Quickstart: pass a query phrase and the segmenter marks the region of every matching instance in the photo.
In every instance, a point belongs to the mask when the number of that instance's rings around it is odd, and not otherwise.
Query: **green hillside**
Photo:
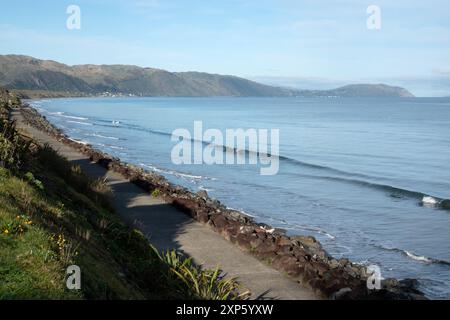
[[[293,95],[295,91],[260,84],[239,77],[216,75],[196,72],[174,73],[163,70],[126,65],[78,65],[72,67],[52,61],[41,60],[26,56],[9,55],[0,57],[0,85],[15,90],[37,90],[65,93],[74,95],[93,94],[100,94],[106,92],[118,94],[129,94],[141,96],[282,96]]]

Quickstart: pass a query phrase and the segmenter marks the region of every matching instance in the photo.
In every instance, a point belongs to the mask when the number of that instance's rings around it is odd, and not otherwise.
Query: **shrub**
[[[0,233],[5,235],[10,236],[20,235],[27,231],[29,226],[33,223],[32,222],[28,216],[22,215],[17,215],[15,219],[12,219],[5,221],[4,220],[0,226]]]
[[[33,185],[40,190],[44,190],[44,186],[42,182],[34,177],[33,173],[29,172],[28,171],[25,175],[25,178]]]
[[[231,300],[246,299],[249,295],[249,291],[240,292],[242,288],[235,278],[230,278],[226,279],[220,269],[211,270],[209,269],[203,269],[199,266],[193,264],[191,258],[186,258],[181,254],[174,250],[163,252],[161,255],[156,249],[152,247],[159,259],[168,267],[169,271],[167,275],[169,283],[174,281],[170,278],[174,276],[183,282],[184,286],[179,287],[184,297],[190,297],[191,299],[214,300]]]
[[[113,194],[112,188],[109,186],[106,178],[98,178],[98,179],[91,181],[90,184],[91,189],[95,192],[103,195],[107,197],[111,197]]]
[[[74,262],[74,258],[78,255],[78,251],[77,251],[80,245],[79,243],[77,244],[72,243],[71,241],[67,240],[65,236],[62,233],[58,235],[52,235],[51,238],[56,247],[56,250],[59,254],[59,258],[63,265],[66,266],[70,265]]]
[[[24,141],[16,131],[14,123],[6,121],[3,121],[1,126],[0,137],[0,163],[3,167],[15,170],[19,170],[25,161],[26,156],[29,149],[30,143]]]
[[[151,196],[155,198],[157,198],[160,194],[161,193],[159,189],[158,188],[154,189],[151,193]]]

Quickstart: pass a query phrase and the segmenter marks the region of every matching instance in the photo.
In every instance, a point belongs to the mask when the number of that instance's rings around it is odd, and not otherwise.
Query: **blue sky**
[[[303,86],[322,86],[353,82],[385,82],[393,84],[414,86],[414,93],[421,95],[450,95],[450,0],[418,0],[333,0],[188,0],[56,0],[24,1],[18,0],[1,2],[2,14],[0,21],[0,54],[24,54],[71,64],[95,63],[100,64],[132,64],[176,71],[191,70],[242,76],[267,82],[297,84]],[[81,8],[81,30],[66,29],[66,8],[73,3]],[[371,3],[381,8],[381,30],[367,30],[367,8]]]

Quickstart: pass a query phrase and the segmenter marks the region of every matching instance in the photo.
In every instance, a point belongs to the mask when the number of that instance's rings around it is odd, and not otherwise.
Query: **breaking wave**
[[[207,176],[193,175],[189,174],[180,172],[175,170],[165,169],[148,164],[140,163],[140,166],[151,170],[158,173],[171,175],[180,178],[188,179],[192,182],[202,180],[216,180],[216,178],[206,177]]]
[[[111,136],[106,136],[96,133],[89,133],[85,134],[85,135],[94,137],[106,139],[119,140],[124,140],[122,139],[117,137]]]
[[[354,184],[378,190],[387,192],[391,197],[400,198],[410,198],[418,200],[418,204],[424,206],[433,207],[446,210],[450,210],[450,200],[432,196],[423,193],[419,191],[410,190],[389,185],[385,184],[371,182],[364,180],[343,177],[331,176],[309,175],[307,174],[297,174],[297,175],[310,178],[317,179],[329,180],[341,182]]]
[[[89,126],[93,126],[93,124],[92,123],[77,121],[73,120],[69,120],[66,122],[71,123],[82,125]]]
[[[429,257],[423,255],[419,255],[411,251],[401,249],[393,247],[388,247],[381,245],[374,245],[380,249],[388,251],[397,252],[413,260],[424,263],[432,264],[436,264],[449,265],[450,267],[450,263],[449,261],[437,259]]]
[[[61,117],[64,118],[78,120],[85,121],[89,120],[89,118],[77,116],[68,115],[63,112],[59,111],[55,112],[48,112],[48,114],[55,116]]]

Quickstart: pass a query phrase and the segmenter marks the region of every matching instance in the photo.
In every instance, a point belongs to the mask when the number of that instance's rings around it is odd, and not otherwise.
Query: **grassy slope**
[[[177,253],[171,252],[164,256],[155,251],[139,231],[131,229],[122,223],[109,204],[109,189],[102,181],[93,181],[83,174],[78,166],[73,166],[49,147],[41,147],[18,136],[10,122],[5,119],[10,105],[21,103],[16,99],[7,103],[12,97],[0,89],[0,147],[0,299],[196,299],[223,299],[237,298],[237,283],[232,280],[225,281],[220,279],[220,274],[194,266]],[[82,291],[76,291],[65,289],[65,269],[72,264],[79,265],[82,273]]]
[[[50,148],[40,151],[28,172],[35,172],[36,176],[21,177],[4,168],[0,168],[0,253],[0,274],[3,279],[0,289],[0,298],[142,298],[146,296],[132,282],[120,275],[131,255],[126,254],[128,243],[135,241],[146,241],[137,231],[130,231],[118,221],[114,214],[102,207],[91,197],[85,196],[90,187],[78,173],[66,170],[64,178],[54,171],[55,165],[58,171],[64,168],[64,159],[57,159]],[[83,276],[83,292],[66,291],[64,284],[65,268],[71,264],[80,265]],[[43,159],[50,160],[44,164]]]

